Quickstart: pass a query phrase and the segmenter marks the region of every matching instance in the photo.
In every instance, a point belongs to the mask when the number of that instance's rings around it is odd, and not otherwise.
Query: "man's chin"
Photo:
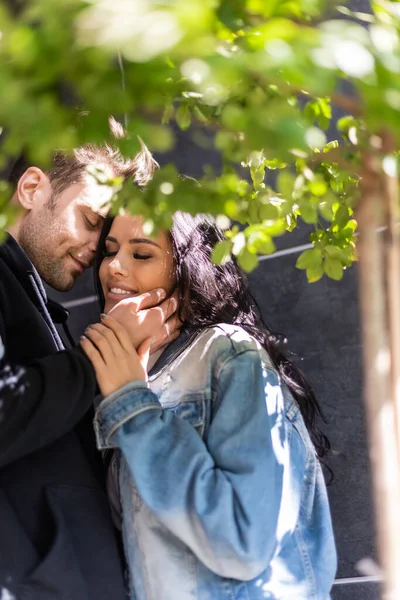
[[[74,279],[71,283],[65,285],[65,287],[61,288],[59,288],[59,291],[66,292],[70,291],[73,287],[74,287],[75,281]]]
[[[63,277],[54,277],[46,281],[47,284],[56,290],[62,292],[68,292],[73,288],[77,278],[82,274],[80,273],[74,273],[72,274],[64,274]]]

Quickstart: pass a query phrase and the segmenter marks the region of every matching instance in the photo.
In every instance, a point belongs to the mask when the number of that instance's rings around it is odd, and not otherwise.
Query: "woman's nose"
[[[126,276],[128,275],[128,271],[120,257],[117,254],[109,264],[109,270],[112,275],[118,274],[121,275]]]

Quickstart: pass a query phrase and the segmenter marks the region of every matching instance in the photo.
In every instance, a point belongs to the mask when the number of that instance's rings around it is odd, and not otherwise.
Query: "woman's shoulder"
[[[270,357],[259,341],[241,326],[237,325],[220,323],[203,329],[195,339],[193,343],[197,350],[208,354],[220,362],[234,358],[244,353],[249,353],[249,359],[258,361],[261,359],[265,364],[271,368],[273,367]]]
[[[257,349],[260,345],[254,337],[240,325],[229,324],[225,323],[220,323],[202,329],[198,337],[204,341],[211,341],[214,343],[219,343],[223,345],[236,346],[243,348],[245,347]]]

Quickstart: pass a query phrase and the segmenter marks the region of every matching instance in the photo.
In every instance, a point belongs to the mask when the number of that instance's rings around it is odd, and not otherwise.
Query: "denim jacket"
[[[328,500],[322,471],[296,402],[278,376],[266,351],[241,328],[229,324],[202,330],[193,337],[173,343],[150,371],[149,382],[131,382],[103,400],[96,412],[95,427],[99,449],[119,448],[119,484],[122,507],[124,545],[130,572],[131,600],[328,600],[336,568],[336,553]]]

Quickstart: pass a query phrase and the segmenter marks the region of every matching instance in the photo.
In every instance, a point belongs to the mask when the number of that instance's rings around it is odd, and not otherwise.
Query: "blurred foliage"
[[[222,155],[223,169],[218,175],[207,169],[199,185],[189,179],[182,179],[172,165],[161,168],[145,191],[135,189],[131,184],[118,185],[115,207],[127,202],[133,212],[144,214],[149,233],[154,226],[167,226],[175,209],[213,213],[226,230],[226,240],[215,247],[213,260],[223,263],[234,253],[244,269],[251,270],[258,264],[258,256],[275,252],[275,238],[305,222],[314,228],[309,240],[314,246],[300,255],[296,267],[305,270],[310,283],[325,275],[338,281],[356,258],[357,223],[353,214],[365,165],[366,152],[373,152],[375,161],[383,169],[400,145],[400,2],[385,0],[372,1],[372,14],[355,13],[331,0],[188,0],[167,1],[143,0],[34,0],[18,3],[18,10],[5,0],[0,2],[0,86],[2,90],[0,169],[22,150],[32,163],[47,166],[55,149],[70,149],[83,143],[109,141],[108,116],[127,117],[127,137],[117,142],[124,153],[131,155],[139,149],[139,135],[153,151],[165,151],[174,147],[173,123],[197,140],[200,128],[212,131],[212,142]],[[0,184],[0,230],[4,230],[12,216],[9,186]],[[335,127],[331,110],[342,116]],[[381,141],[390,135],[390,148]]]

